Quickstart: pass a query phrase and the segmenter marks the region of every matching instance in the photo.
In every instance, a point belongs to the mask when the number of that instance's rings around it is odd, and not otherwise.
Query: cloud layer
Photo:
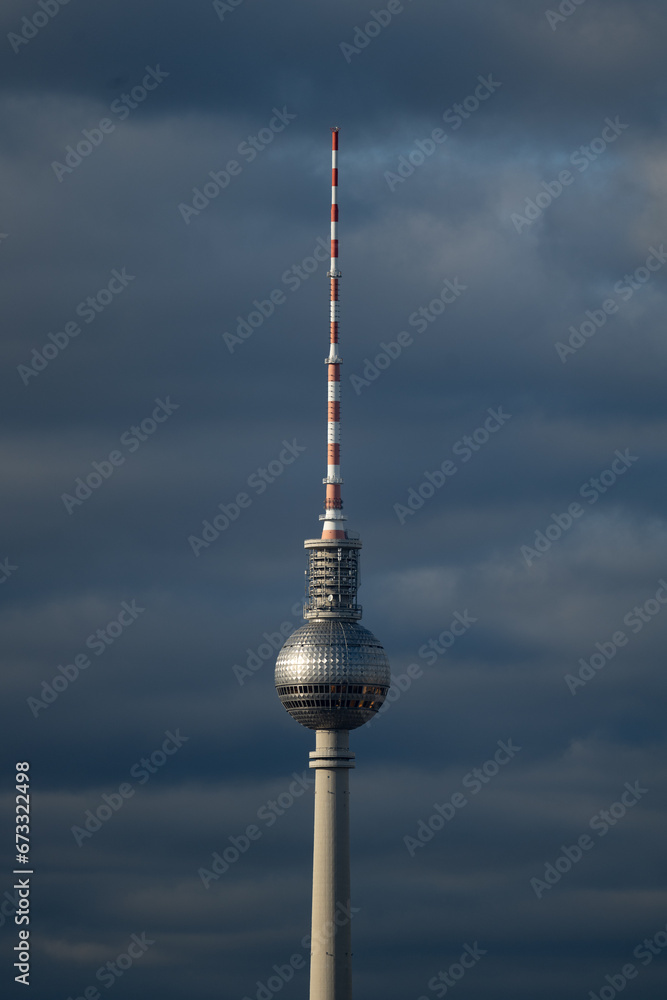
[[[4,536],[0,553],[7,816],[12,813],[14,761],[30,761],[33,799],[32,982],[43,1000],[112,994],[136,999],[300,997],[306,995],[312,839],[311,737],[287,716],[274,693],[273,667],[281,629],[299,626],[304,537],[314,536],[323,499],[327,285],[329,126],[340,125],[344,497],[350,525],[363,536],[363,623],[382,639],[393,667],[393,700],[382,715],[354,735],[352,860],[355,992],[372,1000],[444,996],[454,984],[472,1000],[611,996],[631,963],[644,1000],[665,996],[662,950],[667,911],[662,865],[664,724],[661,704],[667,564],[664,511],[666,210],[664,173],[665,13],[656,0],[588,0],[543,8],[525,0],[409,2],[374,9],[353,0],[328,8],[306,3],[132,4],[10,0],[0,13],[3,206],[0,241],[5,327],[1,366]],[[9,873],[0,918],[7,955],[17,940]],[[484,952],[458,984],[458,961],[466,945]],[[219,537],[192,546],[221,511]],[[499,765],[499,744],[521,748]],[[296,457],[276,472],[286,445]]]

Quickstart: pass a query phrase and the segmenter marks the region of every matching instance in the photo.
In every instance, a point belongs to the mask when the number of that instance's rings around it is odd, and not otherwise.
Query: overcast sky
[[[30,941],[32,994],[40,1000],[183,1000],[302,1000],[307,996],[313,801],[308,755],[315,739],[283,710],[272,683],[276,649],[301,620],[305,539],[319,534],[324,492],[327,346],[330,126],[339,125],[343,492],[348,525],[362,537],[363,622],[385,645],[394,678],[389,710],[352,736],[352,859],[354,991],[363,1000],[420,1000],[453,994],[460,1000],[610,1000],[615,994],[663,1000],[666,981],[664,650],[667,624],[665,329],[667,274],[666,12],[660,0],[419,0],[318,3],[6,0],[0,13],[2,366],[3,529],[0,541],[3,743],[2,991],[28,995],[13,979],[14,762],[30,763],[32,821]]]

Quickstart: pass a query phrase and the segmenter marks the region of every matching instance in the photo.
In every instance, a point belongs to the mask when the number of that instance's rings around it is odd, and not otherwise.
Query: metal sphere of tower
[[[310,729],[349,730],[360,727],[374,716],[383,702],[389,685],[389,665],[383,648],[372,633],[354,621],[330,619],[316,620],[307,623],[289,637],[282,648],[276,663],[276,687],[283,705],[296,721]]]
[[[340,475],[340,367],[342,360],[339,353],[338,186],[338,127],[332,129],[330,312],[330,340],[327,364],[328,401],[327,408],[327,464],[325,508],[321,538],[304,541],[308,556],[304,625],[289,636],[277,657],[275,676],[276,690],[285,709],[299,724],[316,731],[316,750],[310,753],[310,767],[316,770],[310,987],[310,1000],[351,1000],[351,942],[349,918],[340,920],[341,914],[350,913],[349,804],[349,770],[354,767],[354,754],[349,751],[349,730],[362,726],[377,714],[390,687],[390,665],[378,638],[358,623],[363,613],[358,601],[360,539],[345,529]]]

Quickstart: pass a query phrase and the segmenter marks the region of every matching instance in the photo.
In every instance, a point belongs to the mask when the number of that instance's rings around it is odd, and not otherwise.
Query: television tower
[[[310,991],[310,1000],[351,1000],[350,856],[349,845],[349,769],[354,767],[354,754],[349,751],[349,731],[369,721],[381,707],[390,686],[390,667],[384,649],[372,633],[358,623],[363,611],[357,602],[360,539],[345,529],[342,510],[340,464],[340,357],[338,353],[339,327],[338,212],[338,127],[332,128],[332,182],[330,296],[330,348],[325,362],[328,372],[328,417],[326,495],[321,538],[305,540],[308,563],[304,613],[306,623],[288,637],[277,658],[275,676],[277,692],[285,709],[299,724],[316,731],[316,750],[310,753],[310,767],[316,770],[315,797]]]

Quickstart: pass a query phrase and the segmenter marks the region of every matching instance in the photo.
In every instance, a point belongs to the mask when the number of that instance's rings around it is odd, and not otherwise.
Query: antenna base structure
[[[336,618],[350,621],[362,619],[362,608],[357,602],[357,591],[359,584],[359,554],[362,544],[360,540],[346,539],[310,539],[303,542],[308,554],[308,565],[305,600],[303,616],[307,620]],[[322,519],[328,515],[319,515]]]

